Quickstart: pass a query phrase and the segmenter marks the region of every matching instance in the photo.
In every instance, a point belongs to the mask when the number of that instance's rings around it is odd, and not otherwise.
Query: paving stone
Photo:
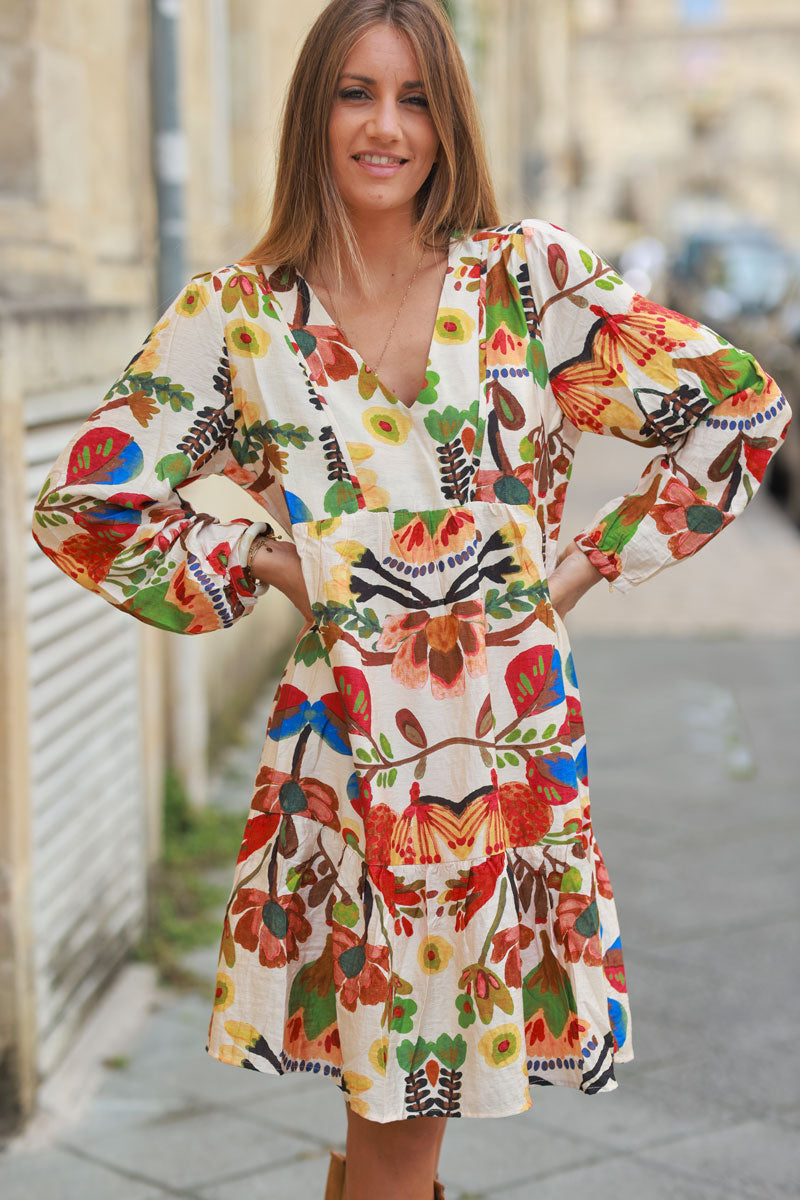
[[[760,1120],[753,1120],[735,1127],[683,1139],[671,1145],[645,1151],[639,1156],[643,1162],[659,1164],[668,1170],[672,1162],[679,1161],[682,1170],[709,1178],[735,1194],[739,1190],[760,1200],[797,1196],[800,1177],[800,1142],[795,1133]]]
[[[670,1169],[642,1162],[629,1156],[594,1161],[583,1167],[567,1167],[546,1179],[532,1174],[529,1180],[524,1179],[516,1185],[485,1193],[484,1200],[563,1200],[567,1196],[585,1196],[595,1200],[741,1200],[745,1197],[752,1200],[752,1194],[718,1186],[708,1181],[688,1178],[676,1168]]]
[[[77,1130],[61,1141],[64,1146],[74,1145],[107,1167],[140,1173],[147,1184],[195,1190],[239,1174],[244,1170],[289,1161],[307,1152],[307,1143],[277,1130],[260,1130],[251,1122],[242,1120],[237,1113],[229,1110],[215,1109],[208,1111],[187,1111],[138,1126],[103,1135],[93,1145]]]
[[[248,1200],[281,1200],[285,1197],[298,1197],[310,1200],[316,1200],[324,1195],[330,1157],[327,1150],[287,1165],[258,1170],[199,1192],[203,1200],[241,1200],[245,1195]]]
[[[534,1095],[534,1107],[524,1113],[502,1118],[465,1118],[449,1120],[443,1141],[439,1165],[439,1175],[449,1195],[451,1189],[457,1195],[459,1189],[474,1195],[517,1183],[529,1163],[532,1176],[548,1173],[557,1169],[575,1154],[575,1141],[566,1132],[563,1136],[543,1127],[536,1119],[537,1099]],[[537,1107],[544,1108],[544,1096]]]
[[[141,1180],[132,1179],[105,1167],[78,1157],[59,1148],[53,1148],[32,1153],[4,1153],[0,1159],[0,1194],[4,1200],[67,1200],[143,1200],[145,1189]]]

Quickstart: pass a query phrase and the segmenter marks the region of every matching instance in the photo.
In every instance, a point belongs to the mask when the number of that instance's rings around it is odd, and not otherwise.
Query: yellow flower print
[[[179,315],[187,317],[195,316],[205,308],[209,301],[209,292],[201,283],[190,283],[184,290],[175,305],[176,311]]]
[[[213,1006],[216,1011],[226,1011],[233,1003],[235,995],[235,989],[234,982],[231,976],[224,972],[219,972],[216,979],[215,997]]]
[[[335,548],[337,552],[347,563],[352,564],[362,556],[365,551],[365,545],[355,540],[344,540],[335,543]]]
[[[358,476],[367,509],[388,508],[390,498],[388,490],[378,485],[376,472],[362,467]]]
[[[500,529],[500,533],[504,540],[514,551],[513,557],[523,575],[532,583],[540,581],[540,574],[536,563],[524,541],[527,527],[512,519]]]
[[[434,935],[429,935],[421,941],[418,951],[418,962],[425,974],[438,974],[447,967],[454,952],[454,946],[442,936]]]
[[[264,329],[248,320],[241,318],[231,321],[226,325],[225,334],[226,341],[233,353],[243,357],[263,357],[267,353],[271,340],[269,333]]]
[[[353,465],[356,466],[374,455],[374,448],[367,443],[347,441],[346,445]]]
[[[244,388],[239,388],[233,387],[233,393],[234,411],[241,414],[241,421],[244,427],[248,428],[256,424],[260,419],[261,411],[258,404],[248,398],[248,394]]]
[[[362,422],[369,433],[379,441],[394,445],[400,445],[404,443],[412,426],[412,420],[406,413],[402,413],[395,409],[379,406],[373,406],[364,410],[362,417]]]
[[[308,536],[318,540],[322,540],[335,530],[341,523],[342,517],[339,515],[333,517],[307,523],[307,528]]]
[[[378,1073],[385,1076],[388,1054],[388,1038],[384,1037],[375,1040],[370,1047],[368,1053],[369,1062]]]
[[[133,364],[133,368],[136,372],[157,371],[161,362],[161,357],[158,351],[159,347],[160,335],[170,323],[170,318],[168,314],[154,327],[147,343]]]
[[[516,1024],[508,1023],[489,1030],[480,1038],[478,1045],[479,1049],[489,1066],[499,1068],[508,1065],[518,1058],[522,1045],[522,1040],[519,1029]]]
[[[436,322],[434,333],[434,340],[443,344],[458,345],[468,343],[475,330],[475,321],[466,311],[456,308],[441,309]]]
[[[328,581],[323,585],[323,593],[327,601],[347,606],[352,599],[350,585],[351,573],[349,567],[344,564],[337,564],[331,568]]]
[[[365,1091],[372,1087],[372,1082],[369,1077],[347,1070],[342,1073],[342,1080],[346,1088],[346,1100],[352,1110],[359,1115],[365,1115],[370,1109],[370,1105],[364,1100],[359,1097],[358,1093]]]
[[[247,1059],[244,1052],[240,1047],[233,1045],[224,1045],[219,1048],[218,1054],[219,1060],[230,1065],[242,1067]]]

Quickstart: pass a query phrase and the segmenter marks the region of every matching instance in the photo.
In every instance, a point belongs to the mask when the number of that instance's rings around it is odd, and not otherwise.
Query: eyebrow
[[[339,77],[340,79],[349,78],[354,79],[369,85],[375,85],[377,81],[373,78],[350,73],[344,73]],[[418,80],[416,81],[406,81],[401,86],[406,89],[421,88],[424,86],[423,81]]]

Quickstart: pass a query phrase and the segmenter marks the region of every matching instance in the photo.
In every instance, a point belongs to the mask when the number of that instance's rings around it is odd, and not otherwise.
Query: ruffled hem
[[[532,1106],[532,1086],[566,1086],[591,1094],[616,1089],[615,1064],[632,1060],[630,1017],[614,903],[594,841],[575,859],[572,845],[512,847],[476,860],[396,866],[370,864],[330,829],[318,826],[289,859],[271,856],[274,887],[269,888],[267,855],[245,889],[235,888],[224,931],[216,1000],[206,1050],[219,1061],[278,1075],[300,1070],[332,1078],[357,1113],[380,1123],[422,1115],[495,1116],[519,1114]],[[325,844],[335,838],[336,859]]]

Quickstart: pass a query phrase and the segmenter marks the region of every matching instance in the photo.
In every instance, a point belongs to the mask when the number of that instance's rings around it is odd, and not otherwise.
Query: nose
[[[367,128],[368,135],[387,141],[395,140],[400,135],[400,130],[396,105],[394,98],[386,97],[375,104],[371,111]]]

